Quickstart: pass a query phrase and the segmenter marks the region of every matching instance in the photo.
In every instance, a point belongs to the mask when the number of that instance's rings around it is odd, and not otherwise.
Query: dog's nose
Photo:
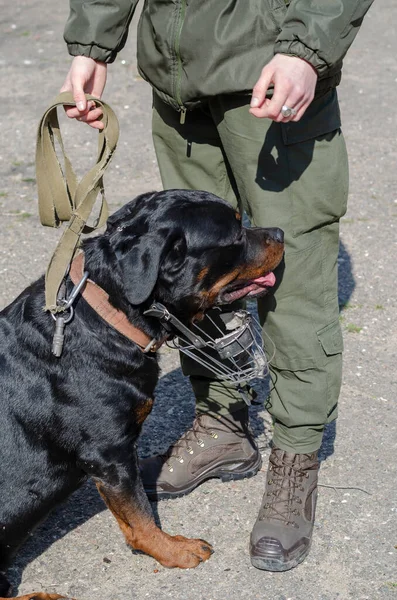
[[[268,228],[267,231],[270,238],[279,243],[283,243],[284,241],[284,233],[282,229],[278,228]]]

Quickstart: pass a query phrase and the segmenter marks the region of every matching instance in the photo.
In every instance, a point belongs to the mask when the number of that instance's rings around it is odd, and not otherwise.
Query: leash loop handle
[[[102,109],[104,128],[99,130],[97,159],[96,163],[78,183],[71,163],[65,151],[59,125],[57,110],[59,106],[76,106],[71,92],[63,92],[52,101],[39,123],[36,146],[36,174],[38,190],[40,220],[43,225],[57,228],[63,220],[69,222],[63,233],[47,268],[45,291],[45,309],[55,313],[65,309],[57,304],[57,295],[62,281],[77,251],[81,234],[91,232],[104,225],[108,216],[108,207],[104,193],[103,176],[117,145],[119,130],[117,117],[109,105],[103,101],[87,94],[87,101],[93,100]],[[97,221],[93,226],[87,226],[87,221],[92,211],[99,193],[101,194],[101,204]],[[62,169],[55,150],[56,140],[63,158],[64,172]]]

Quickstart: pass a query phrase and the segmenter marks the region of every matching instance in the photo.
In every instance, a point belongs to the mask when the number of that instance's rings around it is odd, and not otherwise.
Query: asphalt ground
[[[266,479],[265,469],[252,479],[234,483],[207,482],[187,497],[152,506],[163,528],[170,533],[205,538],[214,545],[215,555],[194,571],[167,570],[145,555],[130,552],[114,519],[89,483],[76,494],[41,526],[20,553],[10,573],[15,588],[20,594],[38,590],[62,593],[83,600],[165,598],[189,600],[261,599],[266,600],[368,600],[397,598],[397,472],[396,362],[397,340],[396,311],[397,122],[397,6],[394,0],[378,0],[371,8],[345,62],[343,81],[339,89],[344,132],[350,156],[351,185],[348,211],[341,224],[340,281],[341,318],[345,344],[344,375],[337,426],[328,428],[322,451],[320,490],[312,549],[305,563],[290,572],[273,574],[254,569],[247,556],[249,535],[256,516]],[[4,306],[44,270],[61,232],[42,227],[38,219],[34,161],[35,133],[40,116],[61,85],[70,63],[61,35],[68,10],[68,3],[39,0],[0,2],[0,303]],[[105,98],[118,114],[121,126],[120,144],[105,180],[112,211],[139,193],[161,188],[150,135],[151,92],[138,76],[134,58],[135,28],[132,23],[129,42],[111,69]],[[161,354],[163,372],[158,389],[155,409],[145,425],[139,449],[143,456],[165,449],[191,422],[194,408],[191,392],[179,369],[177,353],[167,349]],[[81,176],[95,159],[96,133],[63,119],[64,140]],[[270,418],[263,408],[252,408],[252,423],[266,462],[271,436]]]

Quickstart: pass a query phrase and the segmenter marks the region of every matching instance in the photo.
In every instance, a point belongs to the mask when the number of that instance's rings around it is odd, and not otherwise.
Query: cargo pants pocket
[[[317,331],[318,340],[326,356],[331,356],[342,353],[344,348],[343,343],[343,338],[339,320],[336,320]]]

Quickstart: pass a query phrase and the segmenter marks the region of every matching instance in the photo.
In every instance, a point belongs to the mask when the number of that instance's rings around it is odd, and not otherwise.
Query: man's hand
[[[250,105],[250,113],[259,118],[269,118],[277,122],[299,121],[313,99],[317,80],[317,74],[314,68],[306,61],[297,57],[280,54],[276,54],[272,60],[263,68],[259,79],[254,87]],[[281,109],[284,105],[295,110],[296,114],[286,117],[282,116]],[[273,98],[266,98],[266,93],[271,82],[274,87]]]
[[[69,118],[76,118],[77,120],[85,122],[92,127],[98,129],[103,129],[103,123],[99,120],[102,115],[102,109],[98,107],[92,102],[86,102],[85,93],[88,93],[100,99],[106,83],[107,71],[107,64],[82,56],[77,56],[73,59],[71,67],[64,83],[60,91],[63,92],[68,91],[72,92],[77,107],[66,107],[65,112]]]

